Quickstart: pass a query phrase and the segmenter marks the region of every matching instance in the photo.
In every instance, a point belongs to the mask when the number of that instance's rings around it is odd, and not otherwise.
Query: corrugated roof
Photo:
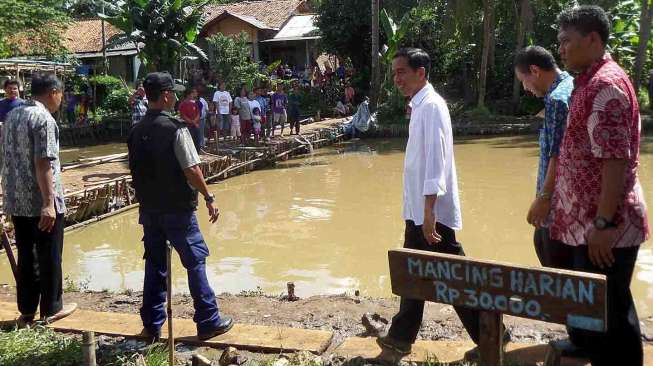
[[[314,39],[319,38],[317,35],[318,28],[314,24],[316,15],[293,15],[290,19],[272,39],[267,42],[274,41],[297,40],[306,39]]]
[[[303,4],[305,0],[260,0],[258,1],[246,1],[223,5],[208,5],[204,12],[203,24],[205,25],[211,22],[227,12],[232,15],[237,14],[255,19],[270,29],[280,29],[289,18],[298,10],[299,6]]]

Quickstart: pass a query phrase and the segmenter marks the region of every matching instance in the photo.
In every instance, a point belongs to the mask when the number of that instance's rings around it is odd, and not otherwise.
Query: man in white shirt
[[[454,161],[452,128],[447,104],[428,81],[428,75],[430,68],[430,57],[421,49],[408,48],[399,50],[395,56],[392,66],[395,86],[406,96],[412,98],[410,102],[411,114],[404,166],[403,216],[406,221],[404,248],[416,249],[464,256],[462,245],[456,241],[454,230],[462,229],[462,222],[458,192],[456,170]],[[425,301],[405,298],[401,298],[400,311],[393,317],[392,324],[386,336],[379,338],[379,344],[384,348],[403,354],[409,354],[420,330]],[[479,317],[477,311],[459,307],[454,307],[473,341],[478,344],[479,334]]]
[[[214,93],[213,100],[215,107],[216,115],[217,119],[218,139],[222,131],[226,139],[226,137],[230,135],[230,123],[231,119],[230,114],[232,106],[233,101],[231,96],[229,92],[225,90],[225,82],[221,81],[219,84],[219,90]]]

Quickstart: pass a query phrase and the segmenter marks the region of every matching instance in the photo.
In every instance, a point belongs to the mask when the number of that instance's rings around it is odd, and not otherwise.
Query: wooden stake
[[[84,366],[96,366],[96,356],[95,345],[94,332],[90,331],[83,333],[83,340],[82,347],[84,362]]]
[[[3,229],[0,240],[5,251],[7,255],[16,283],[17,283],[18,279],[17,265],[10,242],[8,234]]]
[[[172,253],[172,247],[169,241],[166,241],[167,272],[167,305],[168,337],[169,359],[169,365],[174,365],[174,351],[175,353],[174,344],[173,324],[172,301],[172,265],[171,261]]]
[[[503,363],[503,328],[502,321],[503,313],[480,311],[480,342],[479,346],[480,354],[480,365],[485,366],[501,366]]]

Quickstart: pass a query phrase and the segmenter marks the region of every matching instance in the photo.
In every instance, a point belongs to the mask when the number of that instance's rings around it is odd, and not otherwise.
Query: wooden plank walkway
[[[315,354],[323,354],[330,345],[333,336],[333,332],[293,328],[238,324],[228,333],[205,341],[199,341],[196,337],[195,324],[189,319],[174,319],[175,340],[180,343],[217,348],[224,348],[232,346],[238,349],[256,352],[285,352],[308,351]],[[400,360],[419,363],[430,362],[454,363],[462,361],[466,352],[474,348],[474,344],[469,341],[417,341],[413,348],[413,353],[401,359],[396,354],[383,351],[376,343],[376,338],[351,337],[344,340],[332,353],[349,358],[361,357],[367,360],[382,360],[396,363]],[[130,338],[141,338],[142,322],[137,314],[97,312],[79,309],[69,317],[56,322],[48,326],[58,331],[77,333],[87,331],[93,331],[100,334]],[[543,361],[547,345],[541,344],[508,343],[505,358],[508,363],[523,366],[534,366]],[[0,324],[7,325],[14,324],[19,314],[14,303],[0,302]],[[644,365],[653,365],[653,344],[644,344],[645,357]],[[562,366],[580,366],[589,365],[588,361],[563,359]],[[163,338],[167,338],[167,327],[163,326]]]
[[[334,333],[328,331],[312,330],[293,328],[261,326],[257,325],[237,324],[227,333],[205,341],[197,340],[195,324],[191,319],[180,319],[174,318],[173,323],[176,342],[218,348],[235,347],[239,349],[257,352],[286,352],[307,351],[317,354],[324,352],[330,344]],[[76,332],[92,331],[96,333],[131,338],[141,338],[142,324],[140,316],[134,314],[97,312],[80,309],[68,317],[48,325],[52,329],[65,332]],[[0,302],[0,324],[15,324],[15,320],[19,315],[15,304]],[[167,326],[163,326],[162,338],[167,338]]]
[[[464,354],[476,346],[470,341],[416,341],[411,354],[403,358],[395,354],[382,350],[376,342],[376,338],[351,337],[347,339],[334,350],[335,354],[348,358],[361,357],[367,360],[378,360],[395,363],[401,361],[433,364],[435,362],[456,364],[464,360]],[[509,365],[534,366],[541,364],[544,360],[547,348],[546,344],[511,343],[506,346],[505,363]],[[590,365],[588,360],[563,358],[560,366],[581,366]],[[653,345],[644,344],[644,365],[653,365]]]

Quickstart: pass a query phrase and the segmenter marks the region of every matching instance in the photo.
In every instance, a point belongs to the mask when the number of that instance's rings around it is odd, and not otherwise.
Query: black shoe
[[[156,343],[160,341],[160,337],[161,335],[160,330],[153,329],[145,327],[144,327],[140,335],[144,340],[147,344],[152,344]]]
[[[225,333],[229,331],[233,327],[234,323],[232,318],[224,315],[214,329],[204,332],[198,332],[197,337],[201,340],[207,340],[209,339]]]
[[[412,349],[412,343],[407,342],[398,340],[388,335],[381,337],[377,338],[377,343],[383,348],[397,353],[403,355],[407,355],[411,353]]]
[[[575,345],[567,338],[559,340],[551,341],[549,343],[550,348],[556,353],[562,357],[589,358],[589,352],[582,348]]]

